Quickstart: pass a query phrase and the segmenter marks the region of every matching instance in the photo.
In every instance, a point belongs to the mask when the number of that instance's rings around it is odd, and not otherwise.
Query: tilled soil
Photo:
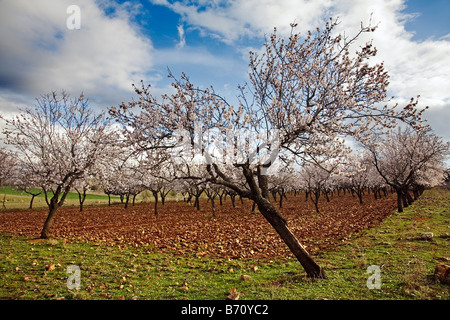
[[[265,258],[287,257],[291,255],[287,247],[262,215],[257,212],[251,213],[252,202],[247,200],[241,202],[238,198],[234,209],[229,198],[220,206],[218,200],[215,201],[216,212],[213,218],[210,203],[201,199],[199,212],[190,203],[171,201],[158,208],[158,216],[154,215],[153,203],[137,204],[124,209],[122,205],[95,207],[87,207],[81,212],[75,207],[59,209],[52,229],[52,237],[68,241],[81,240],[100,242],[105,245],[144,246],[150,250],[159,251],[169,250],[181,254],[194,254],[201,256],[260,259]],[[378,224],[396,209],[396,197],[392,194],[375,201],[372,194],[364,196],[364,204],[359,204],[358,198],[348,195],[335,196],[327,203],[324,198],[320,203],[321,214],[317,214],[311,201],[305,201],[304,195],[300,194],[296,196],[289,194],[280,211],[287,221],[290,228],[310,253],[316,254],[326,249],[330,249],[344,242],[354,233]],[[0,212],[0,232],[30,237],[38,237],[48,212],[44,209],[34,210],[6,211]]]

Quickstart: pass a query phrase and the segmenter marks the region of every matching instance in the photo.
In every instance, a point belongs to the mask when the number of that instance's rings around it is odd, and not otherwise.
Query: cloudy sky
[[[362,22],[367,23],[372,15],[372,24],[378,24],[378,30],[362,40],[371,40],[378,49],[377,61],[383,61],[391,77],[389,95],[402,104],[420,94],[420,106],[430,105],[430,109],[426,117],[436,133],[450,141],[450,67],[450,1],[446,0],[257,0],[210,1],[200,0],[148,0],[144,1],[82,0],[1,0],[0,8],[0,113],[7,116],[32,103],[35,97],[53,90],[65,90],[74,95],[84,92],[96,107],[104,109],[128,101],[134,96],[131,85],[141,80],[152,85],[157,94],[170,90],[166,74],[169,67],[176,76],[185,71],[198,86],[214,85],[216,90],[231,100],[237,95],[237,86],[247,80],[248,52],[260,48],[265,38],[276,26],[280,34],[288,34],[291,21],[299,24],[298,30],[305,34],[307,30],[322,26],[329,17],[339,17],[341,30],[352,35]],[[70,9],[70,5],[79,6],[79,15]]]

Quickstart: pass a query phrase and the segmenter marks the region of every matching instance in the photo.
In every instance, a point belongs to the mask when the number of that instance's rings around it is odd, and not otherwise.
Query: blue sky
[[[423,41],[430,37],[439,38],[448,35],[450,31],[450,1],[446,0],[434,0],[430,1],[420,0],[407,0],[404,12],[418,15],[405,24],[405,29],[415,33],[414,40]]]
[[[84,92],[96,107],[104,109],[135,97],[130,84],[142,80],[152,84],[156,95],[170,91],[166,68],[171,69],[176,76],[185,71],[196,85],[203,86],[214,85],[215,89],[232,101],[237,93],[236,86],[247,80],[248,51],[260,49],[265,37],[277,26],[280,35],[288,34],[290,21],[298,22],[300,33],[321,26],[330,16],[339,17],[341,31],[351,34],[373,14],[372,21],[380,27],[371,37],[361,41],[372,40],[378,49],[377,59],[384,62],[391,76],[390,95],[396,96],[394,101],[404,105],[412,97],[421,95],[420,106],[430,105],[427,117],[434,130],[446,140],[450,140],[450,127],[446,124],[450,116],[450,0],[418,0],[237,0],[229,1],[183,0],[179,1],[167,0],[126,1],[102,0],[1,0],[0,8],[0,113],[10,115],[27,105],[31,105],[35,97],[48,91],[64,89],[74,95]],[[79,5],[81,12],[81,29],[69,31],[65,24],[68,17],[66,9],[71,4]]]

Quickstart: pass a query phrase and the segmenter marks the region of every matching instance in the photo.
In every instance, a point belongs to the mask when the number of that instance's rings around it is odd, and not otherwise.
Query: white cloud
[[[289,24],[295,21],[307,30],[307,26],[320,24],[323,18],[318,12],[325,13],[329,11],[333,2],[330,0],[319,1],[301,0],[283,0],[279,1],[267,0],[246,0],[228,1],[224,0],[214,1],[184,1],[171,3],[165,0],[150,0],[156,4],[165,5],[182,16],[187,23],[198,27],[208,34],[217,36],[223,41],[227,43],[231,43],[242,37],[260,37],[265,34],[273,31],[273,27],[278,26],[282,31],[286,32],[289,28]]]
[[[391,77],[388,94],[396,97],[395,101],[405,105],[413,97],[420,95],[420,106],[429,105],[434,112],[428,116],[430,124],[438,128],[437,133],[446,135],[450,139],[450,134],[436,117],[450,118],[450,39],[446,36],[434,41],[432,37],[425,41],[417,42],[412,40],[414,33],[405,30],[405,23],[418,15],[412,14],[405,14],[403,10],[407,4],[405,0],[373,0],[369,1],[351,0],[318,0],[313,1],[303,0],[244,0],[207,2],[203,1],[185,1],[170,3],[165,0],[158,0],[157,2],[170,8],[181,15],[189,28],[198,28],[206,35],[211,35],[222,40],[223,42],[237,46],[241,44],[243,39],[256,39],[272,32],[273,27],[277,27],[279,34],[287,35],[290,30],[289,24],[294,21],[299,25],[298,30],[304,33],[308,30],[323,26],[328,17],[339,17],[340,23],[339,30],[351,35],[355,34],[362,22],[366,24],[372,17],[372,23],[379,26],[374,33],[364,34],[359,41],[360,44],[372,40],[378,51],[376,62],[383,62]],[[242,47],[238,51],[248,51],[248,48]]]
[[[373,43],[378,49],[377,61],[383,61],[391,77],[389,89],[391,94],[396,96],[400,101],[404,102],[417,95],[421,95],[420,104],[428,105],[432,108],[441,108],[450,104],[450,46],[450,41],[440,40],[430,40],[418,42],[412,40],[413,33],[405,30],[404,23],[409,19],[414,19],[413,15],[406,15],[401,12],[404,7],[404,1],[399,0],[385,1],[381,0],[371,1],[369,6],[359,1],[342,1],[339,14],[342,18],[341,29],[350,30],[358,26],[357,22],[364,19],[369,13],[373,13],[372,22],[378,25],[378,29],[369,35],[365,35],[364,40],[373,39]]]
[[[378,49],[377,61],[382,61],[391,76],[389,95],[395,95],[398,102],[407,103],[412,96],[420,95],[420,105],[430,105],[430,124],[435,124],[444,135],[450,136],[441,119],[450,119],[450,42],[449,36],[419,42],[413,41],[413,33],[405,30],[404,23],[415,16],[403,14],[405,0],[241,0],[228,1],[184,0],[171,3],[166,0],[151,0],[180,14],[182,18],[178,27],[179,42],[175,48],[159,50],[154,49],[150,40],[142,35],[130,19],[139,9],[139,5],[126,3],[117,6],[106,0],[80,0],[75,2],[81,8],[81,30],[68,30],[66,26],[66,7],[75,3],[70,0],[1,0],[0,8],[0,110],[9,112],[25,101],[24,94],[31,99],[50,90],[65,89],[75,95],[82,91],[104,107],[129,100],[133,96],[131,84],[142,79],[146,81],[161,80],[156,72],[148,73],[156,66],[179,68],[183,71],[197,73],[206,78],[201,82],[214,84],[220,77],[229,84],[232,78],[244,79],[249,49],[257,51],[254,47],[277,27],[279,34],[288,35],[291,21],[299,24],[298,28],[302,33],[322,26],[329,17],[339,17],[340,23],[339,28],[351,36],[358,29],[361,21],[366,23],[373,12],[372,22],[379,25],[377,31],[361,37],[361,42],[371,40]],[[185,31],[198,29],[201,35],[210,36],[234,47],[237,57],[213,55],[207,48],[206,37],[204,47],[186,46]],[[114,14],[106,15],[102,9],[114,6]],[[208,77],[215,73],[214,79]]]
[[[179,38],[179,43],[177,44],[177,48],[181,48],[185,47],[186,43],[185,34],[184,30],[183,25],[178,25],[177,27]]]
[[[132,90],[131,83],[142,79],[152,66],[152,45],[148,38],[141,37],[129,21],[130,7],[116,6],[114,15],[107,16],[94,0],[81,0],[76,2],[81,10],[81,30],[69,30],[65,24],[70,15],[66,13],[67,7],[73,3],[69,0],[56,1],[48,0],[36,0],[31,2],[24,0],[8,0],[0,2],[0,60],[9,62],[0,66],[0,83],[4,91],[21,92],[34,97],[45,92],[64,89],[76,96],[82,91],[88,96],[94,96],[98,103],[121,103],[117,99],[128,99]],[[101,0],[100,5],[108,5]]]

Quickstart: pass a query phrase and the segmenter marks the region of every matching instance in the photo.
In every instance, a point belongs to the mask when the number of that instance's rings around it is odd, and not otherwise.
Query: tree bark
[[[158,214],[158,191],[152,191],[152,193],[154,197],[154,215],[157,216]]]
[[[312,278],[321,278],[326,279],[327,277],[324,269],[319,266],[298,240],[288,227],[284,218],[280,215],[272,204],[266,199],[259,197],[256,201],[260,212],[276,231],[289,248],[305,270],[308,276]]]
[[[363,204],[362,195],[362,190],[358,188],[357,193],[357,194],[359,201],[360,204]]]
[[[403,199],[402,195],[402,192],[399,188],[397,191],[397,208],[399,213],[403,212],[402,197]]]
[[[128,207],[129,200],[130,194],[131,193],[127,193],[126,196],[126,198],[124,208],[127,209]]]
[[[194,195],[195,197],[194,205],[196,208],[198,212],[200,210],[199,199],[200,196]]]
[[[303,267],[309,277],[314,278],[327,278],[325,271],[319,266],[301,244],[289,228],[286,221],[275,208],[270,201],[267,189],[268,183],[267,176],[261,175],[259,169],[257,173],[258,181],[258,186],[255,182],[252,171],[247,167],[243,167],[243,172],[250,189],[250,193],[249,197],[257,203],[260,212],[276,231]]]
[[[310,197],[312,201],[313,202],[315,207],[316,213],[320,213],[320,211],[318,205],[320,194],[320,190],[313,190],[315,191],[310,191]],[[313,195],[314,193],[314,197],[313,199]]]
[[[53,197],[48,201],[48,194],[45,188],[43,190],[45,197],[46,202],[49,208],[49,213],[44,224],[43,228],[41,232],[40,238],[45,239],[49,237],[50,233],[50,229],[53,224],[56,212],[64,203],[64,202],[70,190],[71,184],[71,183],[65,186],[64,191],[62,191],[62,185],[58,186],[53,194]]]
[[[86,197],[86,190],[84,189],[82,193],[80,191],[76,190],[78,194],[79,200],[79,201],[80,207],[79,205],[80,210],[78,211],[82,212],[83,211],[83,207]]]
[[[49,238],[51,226],[52,226],[54,221],[56,212],[59,207],[57,203],[56,199],[52,198],[50,201],[49,209],[49,213],[44,224],[40,237],[41,239],[45,239]]]
[[[215,209],[214,200],[215,197],[213,197],[215,196],[211,197],[211,202],[212,212],[212,216],[215,217],[216,217],[215,213]]]
[[[36,196],[37,195],[33,194],[32,195],[29,205],[29,209],[32,209],[33,207],[33,203]]]

